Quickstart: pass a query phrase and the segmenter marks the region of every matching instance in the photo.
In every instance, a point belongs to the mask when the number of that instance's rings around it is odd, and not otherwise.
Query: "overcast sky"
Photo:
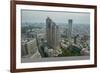
[[[49,11],[41,11],[27,10],[21,10],[21,16],[22,14],[21,18],[22,16],[22,22],[32,22],[30,23],[38,22],[36,23],[41,22],[45,23],[46,18],[49,17],[56,23],[68,23],[68,19],[72,19],[74,24],[90,24],[90,14],[88,13],[84,13],[80,12],[82,13],[76,12],[78,13],[74,12],[63,12],[57,11],[59,12]]]

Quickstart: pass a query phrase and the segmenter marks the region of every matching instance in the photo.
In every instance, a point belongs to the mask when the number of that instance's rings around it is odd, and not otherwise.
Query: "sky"
[[[68,20],[71,19],[72,19],[74,24],[90,24],[90,13],[86,13],[85,11],[85,13],[81,12],[82,13],[78,12],[72,12],[58,11],[45,11],[41,10],[43,11],[35,10],[21,10],[21,17],[22,23],[26,22],[37,23],[41,23],[39,22],[45,23],[46,22],[46,18],[49,17],[56,23],[68,23]]]

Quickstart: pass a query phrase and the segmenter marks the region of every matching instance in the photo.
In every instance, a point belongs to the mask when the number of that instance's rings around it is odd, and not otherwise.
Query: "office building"
[[[68,22],[68,37],[69,45],[73,44],[71,43],[72,41],[72,19],[69,19]]]
[[[54,49],[58,48],[59,44],[59,27],[48,17],[46,20],[46,33],[48,45],[49,47]]]

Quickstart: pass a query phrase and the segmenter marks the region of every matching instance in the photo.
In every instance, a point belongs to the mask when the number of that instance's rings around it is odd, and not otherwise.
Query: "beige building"
[[[28,54],[32,54],[35,53],[38,48],[37,47],[36,39],[32,39],[34,40],[29,40],[31,41],[27,42],[27,46]]]
[[[22,56],[27,57],[33,57],[31,58],[37,57],[41,57],[41,56],[38,50],[37,43],[36,39],[32,39],[34,40],[25,41],[27,42],[22,43],[21,47],[22,51],[21,49]]]

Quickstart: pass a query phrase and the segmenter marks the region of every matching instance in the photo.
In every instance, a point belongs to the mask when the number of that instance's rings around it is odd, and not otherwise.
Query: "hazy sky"
[[[90,24],[90,14],[88,13],[84,13],[80,12],[82,13],[76,12],[78,13],[72,12],[63,12],[57,11],[59,12],[49,11],[41,11],[27,10],[23,10],[21,11],[22,15],[21,13],[22,17],[22,22],[32,22],[30,23],[38,22],[36,23],[41,22],[45,22],[43,23],[47,22],[45,21],[47,17],[49,17],[56,23],[68,23],[68,19],[73,19],[73,23],[76,24]]]

